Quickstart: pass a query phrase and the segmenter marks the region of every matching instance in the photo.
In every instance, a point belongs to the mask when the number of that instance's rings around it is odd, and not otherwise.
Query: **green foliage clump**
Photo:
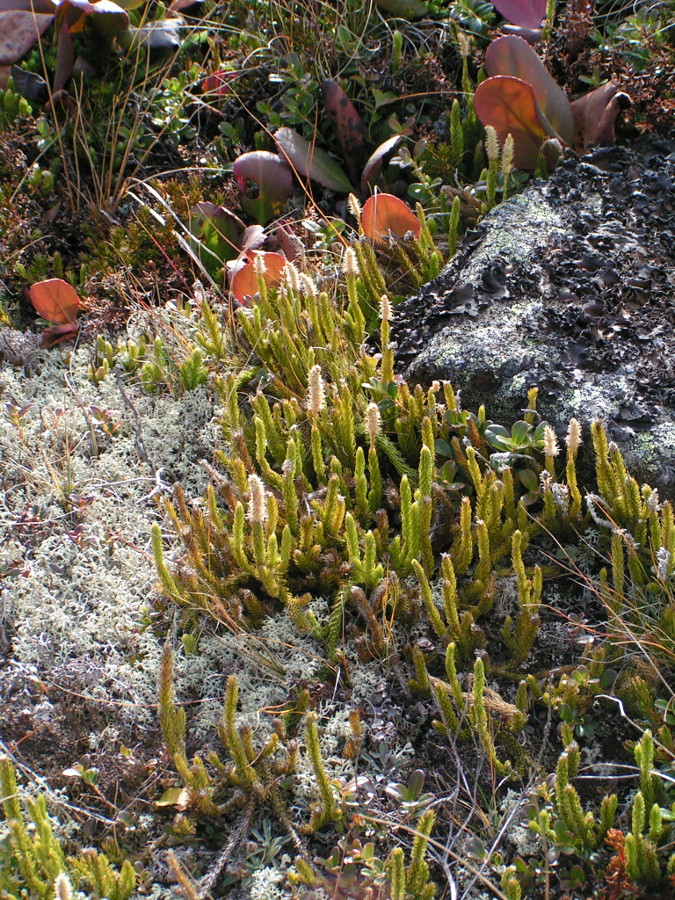
[[[0,90],[0,128],[4,131],[9,130],[16,122],[18,118],[31,115],[32,109],[28,101],[16,90],[13,79],[10,77],[4,90]]]
[[[119,872],[112,866],[106,856],[91,849],[82,849],[73,857],[67,857],[59,841],[54,835],[43,794],[27,801],[27,815],[23,809],[19,798],[15,769],[7,756],[1,756],[0,761],[0,783],[2,807],[7,832],[0,844],[0,892],[6,900],[26,900],[33,898],[48,900],[72,897],[72,888],[87,891],[94,900],[128,900],[136,888],[136,873],[130,861],[124,862]]]
[[[387,659],[393,647],[403,655],[412,694],[433,705],[436,731],[451,741],[473,742],[497,776],[515,780],[537,768],[535,749],[522,742],[524,730],[536,705],[548,707],[560,720],[564,751],[558,762],[553,793],[543,784],[530,830],[540,838],[584,859],[616,842],[618,797],[606,796],[598,813],[588,811],[574,783],[581,755],[575,737],[594,733],[594,700],[610,690],[659,722],[661,747],[673,747],[670,727],[616,647],[629,626],[647,642],[659,628],[661,664],[673,668],[671,584],[675,543],[672,508],[647,487],[639,488],[599,424],[592,428],[597,485],[584,504],[576,472],[582,429],[571,422],[562,465],[555,432],[536,416],[536,390],[531,390],[523,419],[508,429],[460,408],[451,385],[412,388],[395,378],[389,338],[391,303],[385,293],[379,303],[379,348],[367,344],[365,323],[374,291],[363,272],[373,263],[356,253],[345,264],[344,295],[319,291],[311,277],[290,267],[279,289],[261,283],[258,302],[237,314],[253,368],[219,377],[214,384],[222,402],[223,449],[217,449],[204,504],[189,504],[179,485],[165,510],[185,549],[180,565],[170,571],[164,560],[160,529],[153,530],[153,548],[163,590],[182,608],[189,623],[198,612],[247,630],[285,608],[298,628],[323,643],[328,661],[345,662],[349,641],[360,660]],[[547,581],[562,571],[548,548],[568,544],[585,533],[611,561],[611,568],[596,565],[596,581],[582,575],[608,614],[608,642],[586,647],[572,669],[554,677],[531,671],[543,617]],[[654,885],[667,876],[668,814],[657,812],[656,789],[643,761],[640,792],[647,805],[642,820],[638,799],[630,832],[625,832],[626,878]],[[345,815],[322,763],[315,715],[309,712],[305,737],[320,801],[306,830],[331,827]],[[267,748],[247,747],[231,720],[222,738],[233,760],[242,805],[256,783],[259,798],[281,809],[251,762],[267,757]],[[198,762],[190,768],[177,750],[182,780],[215,812],[214,782]],[[404,639],[411,627],[423,628],[437,649],[430,655]],[[223,346],[227,340],[209,309],[209,346]],[[400,892],[400,861],[397,853],[386,863],[392,889]],[[329,601],[330,615],[318,622],[309,602],[319,594]],[[505,877],[511,895],[528,882],[518,867]],[[497,597],[508,588],[512,604],[495,624]],[[516,680],[515,695],[506,686]]]

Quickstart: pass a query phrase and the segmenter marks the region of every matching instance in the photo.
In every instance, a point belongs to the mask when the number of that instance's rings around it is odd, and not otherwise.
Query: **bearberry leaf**
[[[53,14],[34,13],[30,10],[14,9],[0,12],[0,65],[10,65],[22,58],[49,26],[53,20]]]
[[[539,28],[546,13],[547,0],[492,0],[492,3],[496,10],[506,19],[516,25],[523,26],[529,28]]]
[[[361,169],[365,153],[365,148],[364,144],[366,132],[362,119],[340,85],[333,79],[328,79],[323,82],[322,87],[325,108],[327,113],[334,125],[337,138],[341,148],[343,157],[352,178],[357,180]]]
[[[546,69],[534,49],[522,38],[515,36],[505,36],[493,41],[487,49],[485,63],[490,76],[511,76],[525,81],[532,86],[537,104],[556,133],[548,136],[559,136],[568,146],[574,143],[574,118],[569,98]]]
[[[534,170],[537,165],[541,146],[551,135],[544,129],[532,86],[521,79],[508,76],[496,76],[487,79],[476,88],[474,98],[476,114],[484,126],[491,125],[496,129],[501,145],[509,133],[514,137],[514,164],[517,168]]]
[[[254,270],[253,262],[257,256],[262,256],[265,263],[265,272],[263,276],[265,284],[269,287],[277,285],[281,280],[284,269],[288,261],[285,257],[280,254],[272,252],[249,252],[243,266],[239,267],[231,279],[230,288],[236,300],[244,305],[250,305],[249,301],[259,293],[258,278]]]
[[[58,278],[53,278],[33,284],[28,292],[29,299],[40,316],[49,321],[61,325],[71,324],[75,319],[80,305],[80,298],[72,286],[62,279]]]
[[[258,150],[244,153],[234,161],[233,172],[240,194],[240,203],[243,209],[260,223],[264,224],[274,217],[279,215],[291,194],[293,185],[292,171],[288,163],[277,154],[269,151]]]
[[[421,223],[417,217],[402,200],[393,195],[385,193],[378,193],[367,200],[363,207],[362,214],[362,226],[364,234],[372,240],[382,243],[386,241],[390,232],[401,239],[411,231],[415,238],[419,238],[421,230]]]
[[[275,133],[274,138],[280,154],[301,177],[308,177],[330,190],[342,193],[355,192],[351,182],[340,166],[325,151],[308,141],[288,127],[282,127]]]

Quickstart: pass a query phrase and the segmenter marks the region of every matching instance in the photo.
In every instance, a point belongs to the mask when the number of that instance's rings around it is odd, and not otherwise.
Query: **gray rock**
[[[436,280],[398,308],[393,332],[399,364],[408,379],[426,384],[435,379],[447,379],[461,392],[462,406],[473,411],[483,402],[490,418],[505,425],[521,417],[529,387],[539,386],[538,410],[562,435],[571,416],[586,424],[602,418],[636,477],[660,488],[662,495],[675,497],[675,151],[675,141],[639,141],[637,148],[601,150],[585,161],[567,161],[548,182],[532,184],[525,192],[493,210]]]

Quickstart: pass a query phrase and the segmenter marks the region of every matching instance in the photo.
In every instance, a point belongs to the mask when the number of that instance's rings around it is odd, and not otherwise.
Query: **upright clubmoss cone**
[[[264,254],[260,253],[255,256],[253,263],[253,270],[257,280],[259,298],[264,302],[267,298],[267,284],[265,278],[267,270]]]
[[[315,420],[325,405],[325,389],[320,365],[316,364],[310,369],[308,377],[308,386],[305,407],[312,418]]]
[[[289,261],[285,264],[284,273],[285,282],[291,292],[297,296],[300,292],[300,281],[298,269],[296,267],[293,263]]]
[[[502,150],[502,159],[501,166],[503,179],[502,196],[503,200],[507,200],[508,194],[509,181],[513,168],[514,146],[513,134],[509,133],[506,138]]]
[[[362,209],[361,204],[357,197],[353,194],[349,194],[348,199],[348,206],[350,211],[356,220],[357,222],[357,227],[360,228],[361,226]]]
[[[317,289],[315,281],[304,273],[300,273],[299,280],[300,287],[304,296],[313,299],[317,297]]]
[[[506,179],[511,173],[513,169],[514,145],[514,140],[513,136],[510,132],[506,138],[502,150],[502,173]]]
[[[486,138],[486,152],[489,162],[493,162],[499,159],[499,145],[497,131],[492,125],[485,126]]]
[[[359,274],[359,268],[357,256],[353,248],[349,247],[345,250],[343,262],[343,271],[348,278],[356,278]]]
[[[582,431],[580,423],[574,418],[572,418],[569,423],[566,440],[566,444],[568,451],[573,453],[577,451],[581,443]]]
[[[67,875],[63,873],[60,873],[55,880],[54,886],[55,900],[72,900],[73,896],[72,887]]]
[[[249,496],[248,517],[251,524],[264,524],[267,518],[267,499],[264,484],[262,480],[259,476],[253,474],[248,477],[249,489]]]
[[[488,158],[488,167],[486,179],[486,190],[487,210],[491,209],[495,205],[496,199],[497,179],[499,167],[499,143],[496,129],[489,125],[485,127],[486,139],[486,154]]]
[[[368,507],[371,513],[375,513],[381,506],[383,497],[383,487],[376,444],[376,440],[382,429],[380,410],[376,403],[371,402],[366,409],[366,431],[369,441],[368,461],[369,465],[370,489],[367,495]]]
[[[322,484],[326,482],[326,476],[321,435],[317,422],[319,414],[325,406],[325,389],[321,369],[318,364],[309,369],[308,384],[305,406],[312,420],[311,437],[311,451],[313,464],[318,481]]]
[[[546,425],[544,431],[544,454],[546,462],[546,468],[550,475],[555,477],[554,458],[559,455],[560,450],[555,432],[549,425]]]
[[[366,428],[371,448],[374,447],[376,438],[381,433],[381,418],[379,409],[376,403],[371,402],[366,409]]]
[[[343,268],[349,303],[345,316],[345,321],[348,327],[348,333],[351,339],[358,345],[362,344],[366,337],[366,321],[359,302],[357,282],[361,273],[357,254],[353,247],[348,247],[345,251],[343,259]]]

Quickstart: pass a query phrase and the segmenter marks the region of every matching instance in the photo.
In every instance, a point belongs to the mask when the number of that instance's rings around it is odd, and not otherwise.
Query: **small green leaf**
[[[399,96],[391,91],[383,92],[376,88],[372,88],[372,92],[375,103],[375,108],[378,109],[382,106],[398,100]]]
[[[511,436],[513,443],[522,446],[529,443],[529,439],[532,428],[527,422],[520,420],[515,423],[512,427]]]
[[[539,486],[538,478],[535,472],[529,468],[518,472],[518,476],[520,481],[529,492],[534,493],[538,490]]]

